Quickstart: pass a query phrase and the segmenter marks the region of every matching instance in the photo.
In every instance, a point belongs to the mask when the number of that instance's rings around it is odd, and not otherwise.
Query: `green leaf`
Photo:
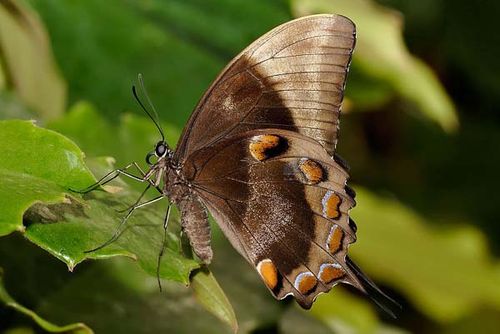
[[[230,59],[251,42],[269,29],[292,18],[284,1],[250,1],[218,0],[124,1],[119,0],[97,1],[78,0],[68,1],[38,0],[30,2],[39,12],[50,31],[55,54],[65,77],[73,84],[68,87],[71,103],[84,99],[90,100],[110,119],[115,119],[120,112],[127,110],[139,110],[131,95],[131,86],[137,79],[137,73],[142,72],[150,95],[163,121],[182,127],[199,99],[217,74]]]
[[[119,224],[126,213],[117,212],[125,209],[135,202],[139,196],[139,192],[130,189],[121,181],[112,186],[113,193],[95,191],[83,197],[86,202],[73,201],[66,203],[36,207],[29,212],[29,217],[32,222],[37,222],[28,227],[25,234],[27,238],[67,264],[70,270],[85,259],[104,259],[116,256],[126,256],[136,259],[141,267],[150,275],[156,276],[157,264],[157,258],[163,243],[163,218],[166,211],[166,200],[137,210],[131,217],[126,228],[116,242],[95,252],[85,253],[88,249],[93,249],[107,241],[117,230]],[[200,266],[197,262],[184,256],[181,249],[178,234],[169,232],[167,236],[167,242],[160,268],[160,277],[188,284],[190,272]],[[99,161],[94,161],[95,168],[100,170],[99,174],[103,174],[104,169],[109,170],[113,169],[111,165],[106,165]],[[178,226],[179,222],[173,218],[171,222],[172,227]]]
[[[76,145],[64,137],[52,131],[38,128],[28,121],[2,121],[0,125],[0,154],[3,158],[0,163],[1,186],[0,191],[0,232],[4,235],[16,230],[24,231],[27,238],[67,264],[70,270],[87,258],[105,258],[122,255],[136,258],[143,269],[151,275],[156,275],[156,260],[162,244],[162,224],[165,208],[160,205],[138,211],[133,215],[127,228],[116,243],[96,252],[84,253],[102,244],[114,234],[124,214],[116,211],[126,208],[139,197],[139,193],[128,188],[123,182],[115,183],[114,194],[98,191],[92,193],[82,199],[74,194],[67,194],[67,188],[82,189],[96,181],[83,162],[83,154]],[[199,266],[196,262],[183,256],[179,244],[179,238],[173,233],[169,233],[165,252],[159,276],[188,284],[190,271]],[[107,170],[111,170],[112,166],[102,159],[93,163],[95,169],[101,175]],[[22,216],[29,225],[25,228]]]
[[[235,333],[238,331],[238,323],[233,308],[217,281],[211,272],[207,270],[198,270],[193,276],[191,282],[191,286],[200,304],[222,321],[228,324]]]
[[[404,43],[402,32],[403,25],[400,15],[381,6],[370,0],[291,0],[293,11],[297,17],[317,13],[337,13],[349,17],[357,26],[357,40],[353,67],[360,67],[366,74],[389,84],[397,93],[418,105],[422,115],[438,123],[446,131],[454,131],[459,126],[455,108],[451,100],[431,69],[420,60],[409,53]]]
[[[356,298],[349,294],[341,287],[335,287],[330,293],[319,296],[310,312],[312,316],[322,321],[337,333],[348,329],[352,332],[361,333],[373,333],[380,325],[379,321],[372,306],[369,301]]]
[[[24,5],[20,1],[7,0],[0,2],[0,90],[4,85],[8,89],[16,92],[24,102],[42,117],[47,119],[51,119],[63,114],[66,101],[66,84],[60,76],[52,54],[49,38],[37,14]]]
[[[371,275],[404,293],[425,314],[438,321],[445,322],[458,319],[481,306],[487,306],[495,310],[500,311],[500,292],[498,264],[494,262],[487,249],[485,238],[477,229],[467,225],[438,229],[427,226],[425,219],[395,200],[380,197],[360,187],[356,187],[358,206],[351,212],[358,225],[358,243],[351,247],[350,251],[355,261]]]
[[[1,61],[0,63],[0,92],[4,90],[6,86],[6,75],[4,65]],[[0,59],[1,60],[1,57]]]
[[[24,211],[36,202],[40,201],[53,203],[63,201],[65,188],[72,187],[82,188],[94,182],[93,176],[83,163],[83,154],[76,145],[64,137],[52,131],[36,127],[32,122],[24,121],[0,121],[0,178],[0,236],[8,234],[16,230],[20,231],[24,230],[22,219]]]
[[[193,296],[192,291],[181,284],[172,282],[162,282],[163,292],[159,292],[156,279],[146,274],[128,259],[114,258],[109,261],[96,263],[77,275],[61,289],[46,297],[41,305],[37,308],[37,312],[48,318],[67,322],[76,319],[83,321],[94,329],[98,333],[122,333],[126,334],[169,333],[231,333],[230,328],[202,308]]]
[[[94,332],[88,327],[82,323],[76,323],[64,326],[59,326],[52,323],[46,320],[33,311],[23,306],[14,300],[9,294],[6,290],[3,283],[3,271],[0,267],[0,302],[8,307],[13,309],[20,313],[21,313],[30,318],[44,330],[51,333],[60,333],[83,334],[91,334]],[[15,333],[12,330],[11,333]]]
[[[295,307],[290,307],[283,315],[280,320],[279,325],[280,333],[295,334],[309,333],[322,334],[337,334],[341,333],[340,331],[334,332],[324,324],[317,320],[313,318],[309,312],[300,311]]]
[[[48,123],[48,127],[61,133],[73,140],[90,156],[107,156],[112,155],[116,160],[116,165],[122,167],[134,160],[145,167],[144,158],[148,152],[152,150],[157,142],[161,138],[154,124],[147,117],[141,117],[130,114],[121,115],[116,122],[112,124],[101,116],[92,104],[85,101],[81,101],[73,106],[65,115],[57,120]],[[162,123],[163,130],[167,141],[171,147],[175,147],[180,133],[178,129],[168,124]]]
[[[310,316],[319,320],[326,325],[335,333],[371,333],[402,334],[407,332],[403,329],[391,326],[382,322],[377,316],[372,302],[367,297],[361,296],[361,298],[348,293],[344,287],[340,286],[335,288],[327,294],[320,295],[309,313]]]

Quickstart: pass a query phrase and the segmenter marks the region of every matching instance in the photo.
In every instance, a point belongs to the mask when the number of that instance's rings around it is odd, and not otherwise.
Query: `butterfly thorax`
[[[178,205],[184,200],[190,196],[191,196],[191,190],[189,184],[186,180],[181,172],[181,168],[171,159],[165,160],[161,169],[163,181],[163,191],[166,196],[173,202]]]

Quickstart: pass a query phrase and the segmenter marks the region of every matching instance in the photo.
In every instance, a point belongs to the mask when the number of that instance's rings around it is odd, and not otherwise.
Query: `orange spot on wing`
[[[345,272],[342,267],[338,264],[332,264],[326,263],[321,265],[319,275],[320,280],[327,285],[335,280],[342,278],[345,274]]]
[[[324,176],[324,172],[323,169],[320,164],[310,159],[302,159],[299,163],[299,168],[300,170],[304,175],[310,184],[316,184],[323,180]]]
[[[300,274],[296,277],[295,283],[295,287],[301,294],[305,295],[311,292],[316,286],[318,282],[316,278],[312,273],[308,272],[304,272]]]
[[[249,145],[249,149],[252,156],[257,160],[262,161],[268,158],[269,151],[278,147],[280,143],[280,137],[275,135],[260,135],[253,137]]]
[[[344,238],[344,233],[342,229],[338,225],[334,225],[331,230],[327,240],[327,247],[329,251],[333,254],[340,250],[342,246],[343,236]]]
[[[277,286],[278,282],[278,273],[276,268],[270,259],[267,259],[260,261],[257,266],[257,269],[262,278],[264,282],[268,287],[268,288],[272,290],[273,289]]]
[[[340,208],[341,200],[340,196],[339,196],[332,191],[328,191],[325,195],[322,201],[323,209],[323,214],[328,218],[332,219],[336,219],[340,217]]]

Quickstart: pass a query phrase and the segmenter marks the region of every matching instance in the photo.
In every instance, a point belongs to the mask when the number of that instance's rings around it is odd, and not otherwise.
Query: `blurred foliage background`
[[[500,8],[499,2],[472,0],[273,0],[107,0],[34,0],[28,1],[0,0],[0,119],[35,119],[39,127],[52,129],[77,143],[78,148],[59,135],[11,121],[0,125],[0,269],[0,331],[7,333],[63,332],[78,333],[218,333],[235,331],[246,333],[497,333],[500,327],[500,226],[497,222],[500,154],[499,89],[500,36],[494,27]],[[61,176],[47,158],[65,144],[78,157],[84,151],[87,164],[97,177],[112,167],[103,156],[113,156],[117,166],[142,159],[158,138],[157,133],[135,104],[130,89],[141,71],[173,146],[200,96],[227,62],[252,41],[275,26],[299,16],[329,12],[349,16],[357,25],[358,41],[346,91],[338,151],[351,165],[352,186],[358,191],[358,206],[351,212],[359,227],[358,242],[351,248],[354,259],[404,307],[398,319],[387,318],[363,296],[341,286],[320,297],[310,312],[301,311],[293,302],[276,302],[268,293],[255,272],[230,247],[219,230],[214,231],[215,258],[211,274],[201,271],[188,275],[198,264],[182,255],[182,241],[172,233],[162,275],[166,292],[159,293],[154,276],[159,231],[139,226],[113,249],[94,256],[110,260],[83,262],[82,252],[113,231],[119,217],[113,211],[119,203],[96,197],[83,215],[65,211],[55,218],[38,221],[24,211],[36,201],[56,203],[67,199],[60,187],[91,179],[82,161],[81,176]],[[141,222],[162,221],[160,207],[139,217]],[[30,147],[29,138],[39,138],[42,149]],[[25,188],[25,174],[38,177]],[[6,161],[15,151],[17,161]],[[57,148],[46,153],[43,147]]]

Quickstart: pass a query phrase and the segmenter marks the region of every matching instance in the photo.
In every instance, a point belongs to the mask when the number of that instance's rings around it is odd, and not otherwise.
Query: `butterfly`
[[[108,174],[97,185],[101,185],[120,174],[132,177],[158,190],[160,196],[139,205],[145,205],[166,198],[180,209],[182,230],[187,236],[194,252],[202,262],[209,265],[213,256],[208,215],[211,214],[233,246],[255,269],[273,296],[280,300],[292,295],[304,309],[310,308],[318,294],[327,292],[338,283],[350,284],[368,295],[387,312],[393,314],[391,309],[396,303],[376,286],[347,255],[349,245],[356,241],[356,225],[348,213],[355,205],[355,192],[346,184],[349,176],[347,165],[335,152],[339,128],[339,117],[346,79],[356,39],[355,25],[348,18],[338,15],[314,15],[293,20],[275,28],[255,41],[231,61],[204,94],[185,127],[175,151],[165,141],[162,129],[153,113],[148,111],[134,92],[137,100],[155,123],[162,137],[146,158],[150,168],[144,173],[136,163]],[[142,175],[136,177],[126,169],[135,165]],[[170,206],[164,222],[167,227]]]

